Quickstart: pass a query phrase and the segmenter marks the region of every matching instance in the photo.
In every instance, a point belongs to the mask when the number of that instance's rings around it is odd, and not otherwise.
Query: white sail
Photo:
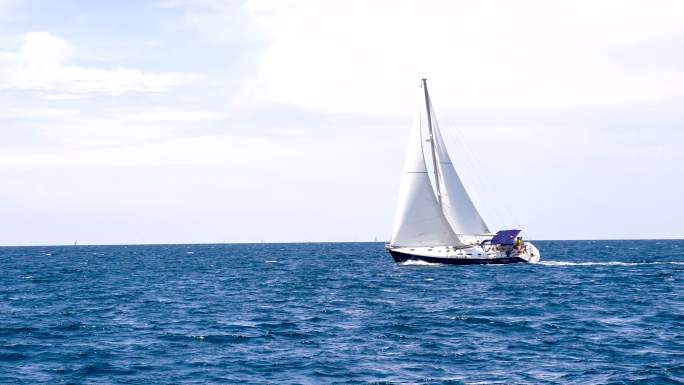
[[[437,168],[439,184],[439,188],[441,199],[441,208],[444,215],[454,232],[459,235],[479,235],[491,233],[480,215],[462,183],[452,163],[448,153],[434,115],[432,115],[433,119],[433,131],[435,150],[437,161]]]
[[[422,145],[422,139],[420,123],[420,119],[414,119],[401,182],[391,246],[458,246],[462,244],[452,230],[442,212],[436,197],[426,168]]]

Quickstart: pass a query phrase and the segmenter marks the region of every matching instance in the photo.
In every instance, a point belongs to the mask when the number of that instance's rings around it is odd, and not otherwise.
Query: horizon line
[[[386,244],[386,241],[292,241],[270,242],[241,242],[219,242],[197,243],[175,243],[157,242],[143,243],[111,243],[59,244],[38,244],[32,245],[28,244],[10,245],[0,245],[0,248],[19,247],[68,247],[91,246],[158,246],[173,245],[177,246],[186,245],[257,245],[280,244],[326,244],[337,243],[341,244],[358,243],[371,243]],[[570,238],[566,239],[529,239],[534,242],[539,241],[543,242],[552,241],[584,241],[588,242],[593,241],[679,241],[684,240],[684,237],[677,237],[673,238],[625,238],[583,239],[578,238],[574,239]]]

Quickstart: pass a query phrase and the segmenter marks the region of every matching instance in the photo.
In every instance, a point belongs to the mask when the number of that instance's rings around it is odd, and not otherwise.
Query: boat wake
[[[433,263],[420,260],[408,260],[403,262],[399,263],[399,265],[404,266],[431,266],[435,267],[444,266],[443,264],[437,263]]]
[[[684,261],[665,261],[643,262],[625,262],[617,261],[595,262],[582,262],[560,261],[541,261],[537,264],[548,266],[629,266],[650,265],[667,264],[680,265],[684,265]]]

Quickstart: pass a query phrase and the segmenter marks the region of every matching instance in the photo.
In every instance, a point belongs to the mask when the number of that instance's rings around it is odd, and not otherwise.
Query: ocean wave
[[[536,243],[545,259],[537,266],[530,264],[475,266],[467,267],[411,261],[397,267],[380,243],[248,245],[174,245],[0,248],[0,359],[0,378],[13,383],[326,383],[502,383],[527,384],[550,383],[677,383],[682,376],[680,329],[684,321],[681,283],[684,278],[684,240],[664,242],[656,247],[653,241],[540,241]],[[52,252],[49,262],[41,253]]]
[[[548,266],[629,266],[650,265],[667,264],[680,265],[684,265],[684,261],[664,261],[642,262],[629,262],[615,261],[593,262],[583,262],[561,261],[556,261],[549,260],[545,261],[541,261],[537,264]]]

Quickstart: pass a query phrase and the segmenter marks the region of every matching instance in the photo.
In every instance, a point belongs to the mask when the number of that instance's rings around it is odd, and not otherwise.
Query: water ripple
[[[684,241],[538,241],[544,260],[538,265],[450,266],[410,262],[396,266],[378,243],[36,247],[0,248],[0,383],[38,384],[69,383],[236,383],[253,384],[284,383],[390,384],[401,383],[493,384],[684,383]]]

